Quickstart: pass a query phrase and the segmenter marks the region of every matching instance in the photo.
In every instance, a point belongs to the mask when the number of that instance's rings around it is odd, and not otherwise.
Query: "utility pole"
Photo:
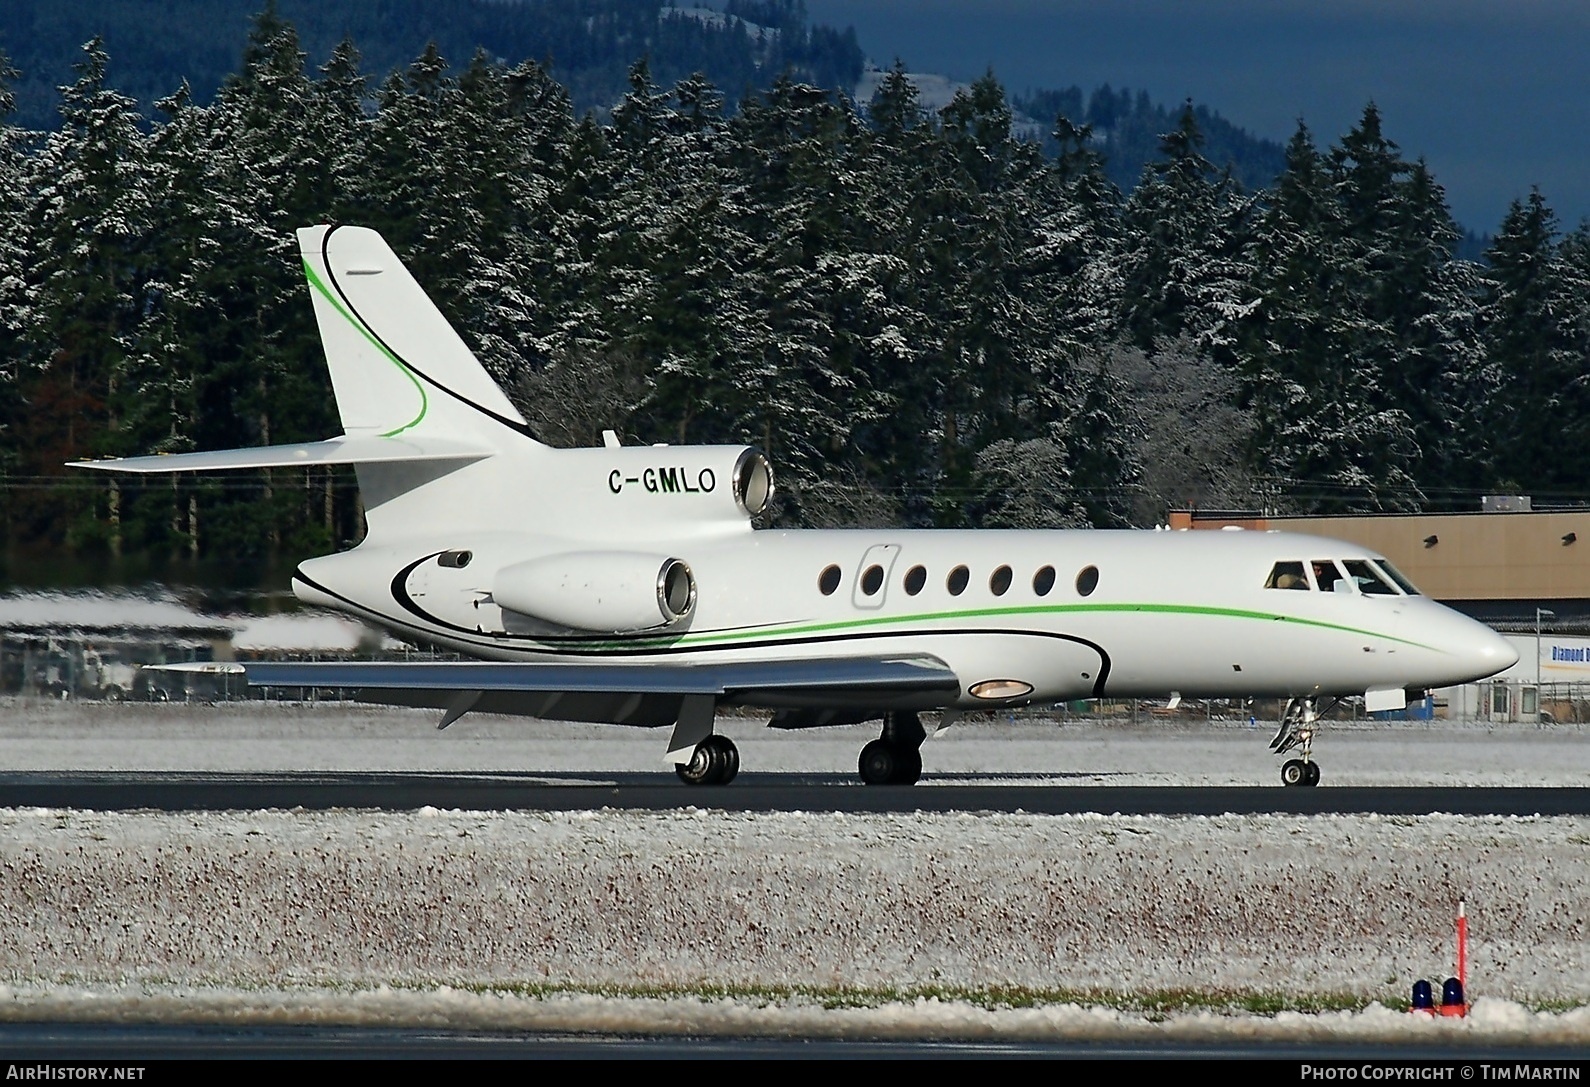
[[[1555,617],[1554,611],[1536,606],[1535,611],[1536,658],[1536,693],[1537,697],[1536,724],[1540,719],[1541,685],[1542,666],[1541,661],[1541,620],[1543,616]]]

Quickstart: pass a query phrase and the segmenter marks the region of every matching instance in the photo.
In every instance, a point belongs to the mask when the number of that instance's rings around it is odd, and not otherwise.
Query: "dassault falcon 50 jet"
[[[363,496],[368,534],[351,550],[302,562],[291,583],[303,603],[340,610],[403,637],[477,659],[448,662],[247,663],[250,685],[354,688],[362,700],[438,708],[443,728],[470,711],[670,729],[665,757],[688,784],[726,784],[740,766],[736,745],[713,729],[718,706],[762,708],[779,729],[881,721],[880,733],[860,750],[859,771],[866,783],[914,783],[922,771],[923,711],[939,728],[966,712],[1094,698],[1277,697],[1290,700],[1273,742],[1288,786],[1320,780],[1310,745],[1326,701],[1361,696],[1370,711],[1404,707],[1409,693],[1481,679],[1514,663],[1517,653],[1492,630],[1423,596],[1380,555],[1333,540],[1284,533],[1067,530],[778,530],[753,527],[774,494],[773,470],[760,451],[740,446],[622,446],[609,431],[604,447],[559,449],[544,445],[382,238],[369,228],[317,226],[297,235],[344,433],[323,442],[89,462],[80,466],[129,473],[353,465]]]

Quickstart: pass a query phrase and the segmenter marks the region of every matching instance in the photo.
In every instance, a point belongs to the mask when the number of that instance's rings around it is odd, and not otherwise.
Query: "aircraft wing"
[[[446,709],[445,725],[470,710],[560,719],[646,725],[674,724],[685,698],[710,698],[717,703],[773,709],[929,709],[947,706],[959,695],[959,679],[943,661],[925,655],[703,663],[646,663],[609,660],[588,663],[490,662],[282,662],[211,665],[165,666],[172,670],[245,672],[249,686],[338,688],[356,690],[361,701]]]
[[[395,462],[438,461],[464,464],[491,456],[491,451],[459,442],[431,437],[419,438],[349,435],[318,442],[189,453],[159,455],[74,462],[68,466],[133,473],[205,472],[209,471]]]

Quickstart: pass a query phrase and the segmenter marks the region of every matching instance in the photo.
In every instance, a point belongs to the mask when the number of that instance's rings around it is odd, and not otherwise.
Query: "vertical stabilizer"
[[[352,436],[469,438],[498,445],[504,437],[520,444],[530,435],[522,417],[380,235],[369,228],[319,225],[296,231],[343,427]]]

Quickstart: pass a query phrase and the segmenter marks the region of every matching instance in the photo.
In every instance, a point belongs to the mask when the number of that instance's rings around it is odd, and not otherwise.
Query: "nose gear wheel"
[[[1271,752],[1279,756],[1297,750],[1299,757],[1286,760],[1281,769],[1281,781],[1287,787],[1311,787],[1317,785],[1321,776],[1318,764],[1312,760],[1312,741],[1320,716],[1336,705],[1339,699],[1331,699],[1322,711],[1315,698],[1292,698],[1284,710],[1280,724],[1270,743]]]

